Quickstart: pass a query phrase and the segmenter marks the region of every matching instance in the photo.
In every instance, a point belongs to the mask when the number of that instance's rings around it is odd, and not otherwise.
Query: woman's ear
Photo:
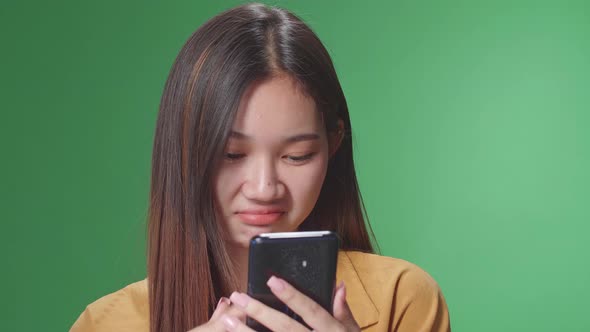
[[[339,119],[338,119],[337,123],[337,127],[336,131],[330,132],[328,135],[329,152],[329,156],[331,157],[335,154],[338,149],[339,148],[344,136],[344,124],[343,120]]]

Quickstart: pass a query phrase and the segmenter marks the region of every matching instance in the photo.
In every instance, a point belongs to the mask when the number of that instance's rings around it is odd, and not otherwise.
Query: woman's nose
[[[247,178],[242,186],[242,190],[246,198],[253,200],[264,202],[271,202],[280,198],[284,191],[284,185],[279,181],[277,166],[272,158],[261,158],[251,163],[248,173]]]

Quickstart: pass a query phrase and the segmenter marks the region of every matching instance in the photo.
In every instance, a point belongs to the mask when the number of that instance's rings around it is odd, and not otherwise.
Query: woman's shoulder
[[[424,270],[415,264],[402,259],[379,255],[375,254],[356,251],[344,251],[340,253],[339,259],[344,260],[346,265],[346,260],[362,279],[369,281],[373,280],[382,282],[389,281],[393,281],[402,279],[407,282],[415,284],[422,284],[425,286],[438,287],[436,281]]]
[[[71,328],[70,332],[88,332],[111,331],[149,331],[149,310],[147,280],[145,279],[140,281],[133,283],[115,292],[102,297],[89,305],[85,309]]]
[[[344,251],[339,254],[338,271],[338,279],[344,281],[347,287],[348,294],[347,298],[355,315],[365,327],[375,325],[376,330],[383,328],[382,324],[392,324],[386,330],[409,330],[449,331],[450,327],[447,305],[438,284],[428,273],[418,266],[405,260],[373,254],[353,251]]]

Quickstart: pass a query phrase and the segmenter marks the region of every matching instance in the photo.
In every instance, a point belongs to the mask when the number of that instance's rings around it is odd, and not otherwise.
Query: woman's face
[[[315,107],[315,102],[300,91],[293,80],[285,75],[254,84],[242,99],[224,154],[224,158],[217,172],[214,184],[215,196],[220,221],[228,232],[229,238],[232,244],[247,248],[252,237],[260,233],[296,230],[313,209],[319,195],[326,173],[329,156],[328,141],[325,128],[320,114]]]

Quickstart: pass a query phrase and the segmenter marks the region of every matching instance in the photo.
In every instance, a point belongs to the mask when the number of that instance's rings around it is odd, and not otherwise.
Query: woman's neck
[[[228,246],[228,252],[231,258],[234,265],[237,280],[239,287],[238,291],[243,292],[247,292],[248,267],[248,249],[238,246]]]

